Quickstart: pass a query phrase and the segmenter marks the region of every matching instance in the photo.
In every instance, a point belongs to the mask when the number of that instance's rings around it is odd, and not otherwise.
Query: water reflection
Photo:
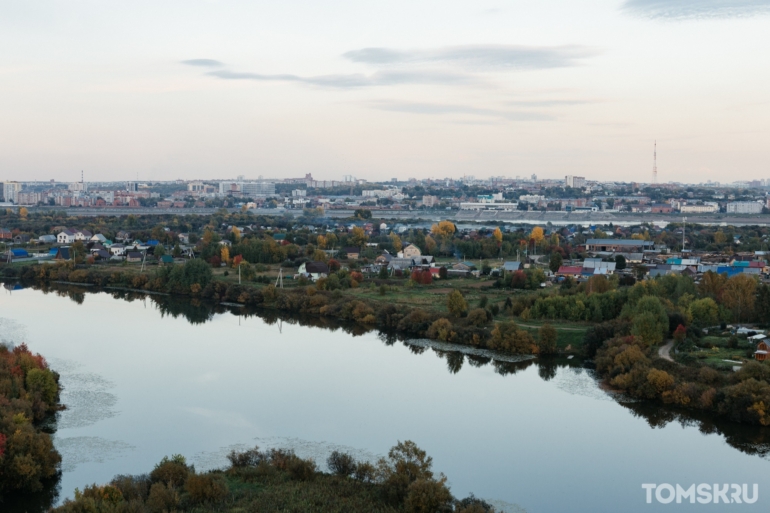
[[[657,404],[633,402],[622,396],[606,392],[598,385],[591,370],[583,360],[558,357],[534,359],[496,353],[471,347],[440,343],[434,341],[407,339],[395,333],[379,332],[376,336],[382,344],[388,346],[400,345],[406,347],[413,355],[421,355],[425,361],[439,357],[442,361],[437,372],[450,374],[452,383],[461,383],[469,378],[468,368],[491,368],[499,376],[511,376],[535,368],[538,373],[530,372],[521,378],[552,382],[551,389],[558,388],[569,393],[606,401],[606,407],[616,408],[615,403],[656,430],[671,424],[697,427],[703,434],[719,434],[732,447],[743,453],[763,457],[770,452],[770,429],[734,424],[689,411],[683,411]],[[168,296],[139,294],[133,292],[112,290],[107,293],[115,299],[130,302],[145,302],[146,308],[157,310],[162,316],[185,320],[194,326],[215,321],[218,315],[229,313],[242,319],[259,318],[276,336],[281,326],[296,325],[343,332],[357,337],[371,331],[362,325],[337,322],[333,319],[238,307]],[[88,394],[81,394],[84,400],[88,397],[101,398],[105,407],[98,410],[109,413],[113,404],[108,398],[110,384],[93,378],[89,383]],[[68,298],[81,305],[88,294],[97,292],[85,288],[53,286],[42,290],[46,293]],[[116,454],[130,450],[129,446],[110,446],[107,440],[83,440],[69,442],[73,448],[79,443],[93,448],[93,452],[112,451]],[[58,483],[53,483],[43,496],[56,497]],[[300,386],[297,395],[287,394],[287,400],[292,400],[310,392]],[[499,405],[506,407],[507,396],[488,404],[492,408]],[[219,319],[234,324],[235,317],[226,317]],[[389,384],[383,384],[383,395],[390,392]],[[484,390],[474,381],[472,391]],[[522,407],[522,416],[533,411]],[[418,359],[407,355],[406,359],[414,362]],[[318,417],[318,411],[313,411],[309,416]],[[72,388],[73,398],[79,390]],[[319,404],[325,398],[319,393]],[[65,370],[58,362],[51,363]],[[341,402],[343,412],[348,406]],[[32,511],[43,511],[44,509],[26,509]],[[211,370],[201,367],[200,372]],[[461,403],[465,408],[469,402]],[[113,476],[106,475],[105,481]],[[7,509],[13,512],[22,510]],[[0,510],[7,511],[3,505]]]

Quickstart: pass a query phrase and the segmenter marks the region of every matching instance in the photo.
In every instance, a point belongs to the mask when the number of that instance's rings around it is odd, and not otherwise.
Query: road
[[[669,361],[674,362],[670,355],[671,350],[675,341],[671,340],[659,348],[658,353],[659,357]]]

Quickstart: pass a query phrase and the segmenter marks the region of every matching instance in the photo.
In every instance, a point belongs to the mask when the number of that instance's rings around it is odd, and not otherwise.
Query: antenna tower
[[[654,147],[654,155],[653,176],[653,184],[657,184],[657,155],[656,146],[656,142],[655,140]]]

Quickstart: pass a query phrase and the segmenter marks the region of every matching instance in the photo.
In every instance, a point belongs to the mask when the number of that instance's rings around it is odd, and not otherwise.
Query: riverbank
[[[45,421],[62,407],[59,403],[60,391],[58,374],[50,369],[41,354],[33,354],[24,344],[11,348],[0,344],[0,503],[13,503],[18,500],[24,500],[24,496],[41,492],[48,483],[59,475],[61,457],[54,447],[50,435],[44,428]]]
[[[495,509],[484,501],[471,497],[461,500],[453,498],[443,474],[433,474],[431,457],[411,442],[400,442],[389,451],[388,457],[375,462],[358,461],[351,455],[341,452],[332,452],[326,463],[329,472],[320,471],[317,462],[311,459],[302,459],[289,450],[277,449],[262,452],[258,448],[229,454],[230,466],[225,469],[199,473],[179,455],[164,459],[148,474],[136,476],[117,476],[109,484],[88,486],[52,512],[62,513],[130,511],[136,513],[164,511],[192,512],[215,511],[298,512],[312,511],[322,513],[360,511],[390,513],[404,512],[417,513],[449,512],[462,513],[495,513]]]

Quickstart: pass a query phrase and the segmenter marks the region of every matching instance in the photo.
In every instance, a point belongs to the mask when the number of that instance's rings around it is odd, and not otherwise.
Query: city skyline
[[[770,105],[763,87],[770,75],[767,57],[756,50],[767,45],[770,1],[677,1],[636,0],[569,3],[555,0],[514,4],[507,2],[395,2],[380,6],[343,2],[238,3],[227,1],[170,2],[160,6],[150,2],[98,4],[8,3],[0,7],[0,42],[9,50],[0,57],[0,101],[5,117],[0,129],[0,179],[77,181],[81,170],[102,180],[224,179],[239,175],[279,178],[311,174],[336,180],[347,174],[368,180],[515,176],[557,179],[574,174],[601,181],[652,182],[653,142],[658,144],[658,182],[750,181],[769,177],[766,121]]]

